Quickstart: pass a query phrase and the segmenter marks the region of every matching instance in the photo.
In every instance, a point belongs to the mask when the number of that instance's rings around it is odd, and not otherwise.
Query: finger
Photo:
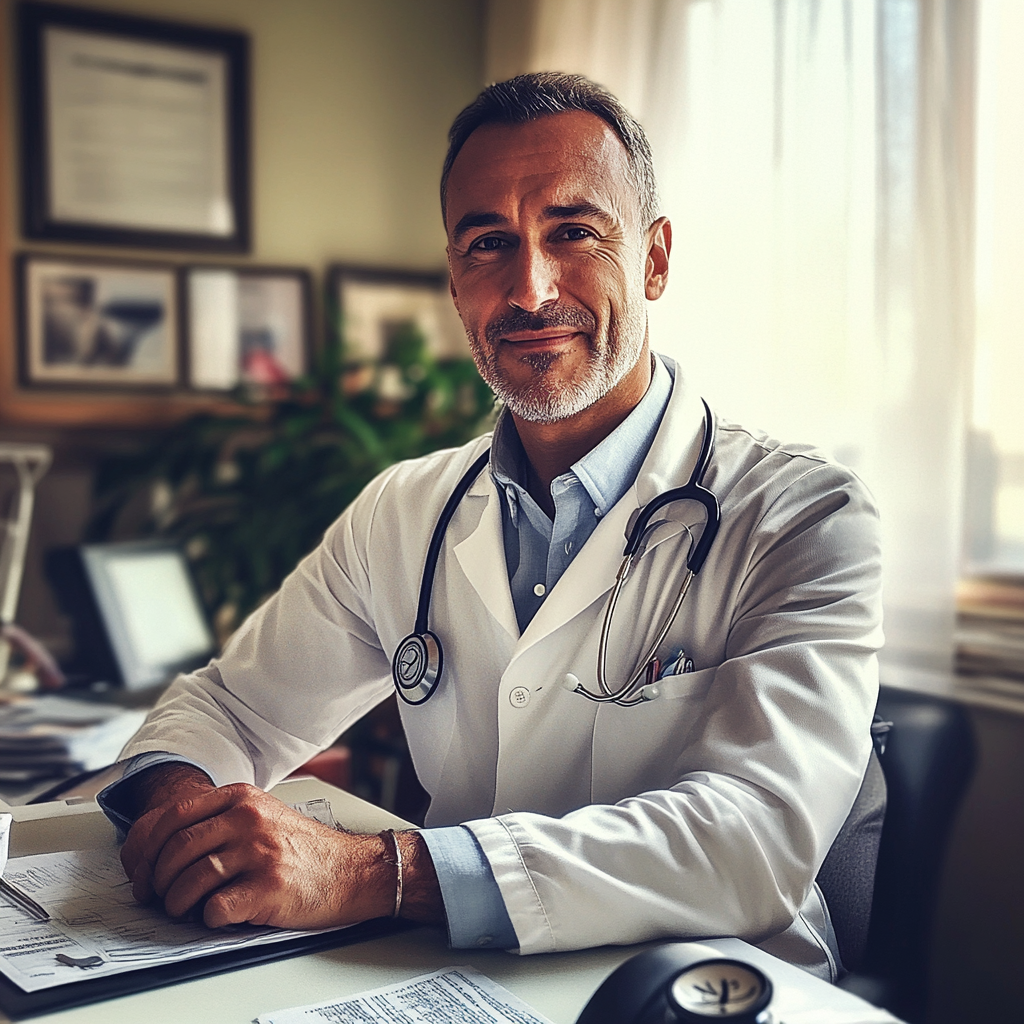
[[[178,832],[219,814],[247,796],[252,787],[239,784],[219,788],[187,797],[174,803],[154,810],[155,818],[143,842],[131,877],[136,891],[142,893],[152,893],[152,871],[166,842]]]
[[[164,907],[170,917],[180,918],[185,916],[218,890],[238,877],[243,868],[244,855],[237,851],[222,850],[209,853],[192,864],[175,879],[164,899]]]
[[[252,876],[244,876],[231,883],[223,886],[207,898],[203,914],[204,923],[211,928],[219,928],[235,924],[250,923],[256,925],[275,924],[274,910],[267,893],[261,892],[261,888]]]
[[[163,847],[152,869],[150,884],[157,895],[164,898],[177,877],[191,865],[210,853],[239,841],[238,830],[232,829],[227,815],[221,814],[179,831],[169,838]]]
[[[159,811],[152,811],[137,820],[131,828],[120,852],[120,859],[127,878],[134,883],[140,867],[146,865],[145,852],[153,826],[159,815]],[[147,902],[153,894],[146,881],[141,887],[132,886],[135,898],[141,902]],[[148,870],[141,873],[148,879]]]

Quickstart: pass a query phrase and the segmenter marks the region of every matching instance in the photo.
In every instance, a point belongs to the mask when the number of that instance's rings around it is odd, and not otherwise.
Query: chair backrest
[[[886,807],[886,781],[877,753],[872,751],[867,770],[853,807],[821,866],[816,880],[825,898],[833,924],[843,965],[849,971],[859,970],[864,960],[875,885],[876,868]]]
[[[888,1009],[910,1020],[921,1020],[926,1002],[931,931],[938,889],[947,846],[958,809],[972,777],[976,759],[976,745],[968,712],[958,703],[883,686],[878,702],[879,715],[892,723],[881,763],[887,785],[888,801],[881,837],[863,972],[883,978],[894,995]]]

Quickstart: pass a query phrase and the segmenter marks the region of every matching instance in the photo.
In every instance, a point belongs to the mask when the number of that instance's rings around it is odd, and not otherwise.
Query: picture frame
[[[24,386],[89,390],[166,391],[177,387],[180,377],[180,347],[178,273],[174,266],[138,261],[23,253],[17,257],[19,367],[21,381]]]
[[[27,238],[83,243],[216,252],[247,252],[250,246],[249,100],[249,39],[244,33],[209,29],[157,20],[27,0],[18,6],[18,25],[22,155],[23,229]]]
[[[448,273],[390,270],[335,264],[329,267],[327,276],[328,312],[334,337],[342,342],[346,361],[353,363],[382,361],[386,357],[389,339],[397,328],[412,323],[423,333],[429,354],[439,360],[471,357],[464,329],[450,294]]]
[[[185,325],[185,385],[196,391],[227,392],[241,386],[269,391],[309,374],[313,351],[312,326],[312,275],[307,269],[292,267],[222,266],[205,264],[186,267],[182,269],[183,320]]]

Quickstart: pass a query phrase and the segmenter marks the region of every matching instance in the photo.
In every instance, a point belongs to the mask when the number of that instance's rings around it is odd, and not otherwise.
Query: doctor
[[[553,74],[524,76],[488,89],[456,119],[441,183],[452,291],[481,373],[505,405],[492,437],[390,468],[371,484],[208,668],[178,679],[126,749],[124,778],[102,801],[132,826],[121,857],[138,899],[159,899],[173,916],[200,905],[210,926],[246,921],[308,928],[392,914],[447,926],[453,945],[497,945],[527,953],[672,937],[739,935],[828,978],[837,970],[826,910],[813,880],[856,795],[868,761],[880,628],[877,512],[859,480],[812,448],[785,444],[721,419],[713,420],[715,451],[703,480],[721,502],[721,529],[649,672],[660,697],[631,707],[591,702],[564,685],[569,676],[594,692],[604,609],[634,510],[691,477],[704,439],[704,407],[677,365],[650,352],[645,305],[666,289],[672,232],[658,208],[649,150],[642,129],[615,99],[583,78]],[[414,624],[426,550],[445,503],[474,460],[490,452],[444,533],[429,606],[429,628],[444,644],[443,677],[428,701],[400,707],[415,767],[431,799],[426,830],[376,836],[338,834],[296,815],[264,792],[393,691],[391,658]],[[692,542],[704,530],[704,509],[692,501],[664,508],[619,598],[606,654],[608,681],[617,687],[632,674],[672,608]]]

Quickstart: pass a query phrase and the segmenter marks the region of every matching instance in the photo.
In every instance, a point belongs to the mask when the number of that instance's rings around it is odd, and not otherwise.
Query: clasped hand
[[[170,917],[179,918],[199,913],[208,927],[247,923],[295,928],[314,928],[352,924],[394,911],[395,866],[386,859],[381,837],[338,832],[302,816],[274,797],[246,783],[217,788],[198,772],[168,794],[158,797],[132,827],[121,853],[122,864],[140,903],[160,900]]]

